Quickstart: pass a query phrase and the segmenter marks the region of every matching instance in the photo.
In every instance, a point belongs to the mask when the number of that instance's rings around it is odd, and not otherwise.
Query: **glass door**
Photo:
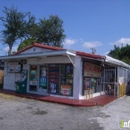
[[[48,84],[48,69],[47,65],[43,65],[41,66],[40,67],[39,80],[39,91],[41,91],[45,93],[47,93],[48,86],[47,88]]]
[[[37,79],[38,81],[38,76],[37,65],[31,65],[30,68],[29,82],[29,91],[37,91],[38,82]]]

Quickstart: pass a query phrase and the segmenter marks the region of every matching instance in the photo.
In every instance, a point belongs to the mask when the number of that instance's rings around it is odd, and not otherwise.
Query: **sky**
[[[101,55],[105,55],[110,52],[109,51],[114,49],[114,45],[121,46],[121,45],[125,46],[126,44],[130,44],[130,0],[0,0],[0,16],[4,16],[3,12],[2,11],[4,7],[5,6],[10,8],[13,5],[18,8],[19,11],[24,12],[28,12],[28,11],[35,16],[37,20],[40,18],[47,18],[51,15],[56,15],[63,20],[63,27],[65,31],[66,37],[65,41],[63,42],[64,46],[64,48],[72,50],[76,50],[91,53],[93,47],[96,51],[96,54]],[[7,55],[8,47],[7,45],[3,45],[1,41],[0,44],[0,55]],[[17,50],[19,44],[18,42],[13,46],[13,50]],[[3,28],[1,20],[0,22],[0,30],[1,32]]]

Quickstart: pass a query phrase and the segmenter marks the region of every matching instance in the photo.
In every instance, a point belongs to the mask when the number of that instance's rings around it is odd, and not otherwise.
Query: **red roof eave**
[[[20,54],[20,53],[25,51],[33,47],[37,47],[45,49],[53,50],[57,51],[55,50],[64,50],[64,48],[51,46],[37,43],[35,43],[27,47],[26,48],[19,51],[14,54],[15,55]],[[77,51],[73,51],[77,53],[75,54],[82,57],[87,57],[97,59],[104,59],[104,56],[97,55],[84,52]]]
[[[33,47],[37,47],[45,49],[54,50],[63,50],[63,48],[57,47],[46,45],[35,43],[31,45],[15,53],[14,55],[20,54],[21,52],[25,52],[24,51],[29,49]]]
[[[88,57],[96,59],[104,59],[104,56],[97,55],[83,52],[76,51],[76,54],[79,56]]]

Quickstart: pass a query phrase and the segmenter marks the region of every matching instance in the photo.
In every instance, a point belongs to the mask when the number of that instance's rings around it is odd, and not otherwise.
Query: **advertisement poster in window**
[[[91,84],[90,82],[91,86],[90,84],[90,89],[94,89],[96,86],[96,79],[95,78],[91,78]]]
[[[93,64],[85,62],[84,65],[84,76],[93,77],[101,77],[101,67],[98,65]]]
[[[52,94],[56,94],[56,90],[57,86],[55,83],[50,83],[50,93]]]
[[[84,89],[86,90],[90,89],[91,82],[89,81],[91,81],[90,78],[84,78]]]
[[[124,77],[119,77],[118,79],[119,81],[119,83],[121,86],[124,82]]]
[[[64,95],[70,96],[71,94],[71,90],[72,86],[70,85],[61,85],[61,94]]]
[[[30,70],[30,85],[37,85],[37,70]]]

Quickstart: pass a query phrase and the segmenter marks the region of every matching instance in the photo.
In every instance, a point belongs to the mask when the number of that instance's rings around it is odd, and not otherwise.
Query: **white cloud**
[[[95,48],[99,46],[102,46],[102,43],[98,41],[92,41],[88,42],[85,42],[83,45],[83,47],[88,48]]]
[[[129,44],[130,46],[130,38],[123,38],[125,37],[122,38],[118,40],[113,43],[109,43],[112,45],[118,45],[119,46],[123,44],[125,46],[127,44]]]
[[[68,38],[70,39],[65,39],[65,42],[64,40],[63,45],[66,45],[64,46],[69,47],[77,42],[79,40]]]

